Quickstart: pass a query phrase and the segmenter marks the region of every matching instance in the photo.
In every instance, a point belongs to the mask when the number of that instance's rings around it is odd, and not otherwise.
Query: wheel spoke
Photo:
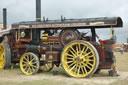
[[[30,70],[32,74],[34,72],[32,67],[30,65]]]
[[[25,66],[24,70],[27,71],[27,66]]]
[[[69,72],[73,70],[74,69],[76,65],[73,66],[73,67],[69,69]]]
[[[29,62],[29,55],[27,55],[26,58]]]
[[[27,72],[30,73],[30,67],[29,65]]]
[[[34,57],[33,60],[32,58],[30,62],[32,62],[36,59]]]
[[[91,51],[86,54],[83,56],[87,56],[92,53]]]
[[[74,56],[76,57],[76,55],[73,51],[72,52],[70,48],[69,50],[73,55]]]
[[[87,63],[91,66],[93,66],[93,64],[89,63]]]
[[[76,52],[73,47],[69,47],[74,51],[75,54]]]
[[[24,58],[24,60],[29,61],[26,55]]]
[[[68,66],[70,67],[74,64],[76,64],[76,62],[74,62]]]
[[[83,56],[89,58],[94,57],[93,55],[92,55],[90,56]]]
[[[75,73],[77,73],[77,68],[78,62],[75,67]]]
[[[81,51],[81,47],[79,43],[78,45],[79,49],[79,51]]]
[[[32,66],[32,67],[37,68],[37,66],[33,65]]]
[[[34,70],[33,66],[31,66],[33,72],[35,72],[35,68]]]
[[[79,51],[79,50],[77,45],[76,45],[77,57],[79,54],[78,55]]]
[[[30,67],[29,73],[32,73],[32,70],[30,66],[29,69]]]
[[[87,73],[87,70],[85,66],[83,66],[85,73]]]
[[[85,46],[84,46],[81,52],[80,57],[82,55],[85,49]]]
[[[74,57],[74,56],[70,54],[66,54],[67,56]]]
[[[33,64],[37,64],[37,62],[35,61],[33,62],[31,63]]]
[[[81,66],[81,63],[78,67],[77,75],[79,75],[80,70]]]
[[[68,62],[64,62],[66,63],[69,64],[67,63],[72,63],[74,61],[66,61]]]
[[[83,52],[87,53],[88,47],[85,48],[87,49]]]
[[[81,67],[80,67],[82,71],[82,75],[83,74],[85,73],[83,69],[82,64]]]
[[[95,61],[90,59],[89,59],[85,59],[85,61]]]
[[[91,67],[89,67],[86,63],[85,66],[89,69],[91,69]]]
[[[69,59],[73,60],[74,58],[67,57],[67,59]]]
[[[23,60],[23,63],[27,64],[29,62],[27,62]]]
[[[26,67],[26,64],[21,65],[24,67]]]

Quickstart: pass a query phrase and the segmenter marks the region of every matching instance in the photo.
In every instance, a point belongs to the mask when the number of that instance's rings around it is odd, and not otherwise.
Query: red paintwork
[[[97,39],[98,38],[101,45],[102,53],[101,59],[103,62],[104,58],[104,41],[106,40],[101,40],[97,34],[96,35]]]
[[[104,60],[104,41],[106,40],[102,40],[100,39],[99,41],[101,45],[102,52],[102,56],[101,59]]]
[[[110,69],[112,64],[111,62],[106,62],[106,57],[110,56],[109,55],[108,53],[105,53],[106,51],[111,52],[113,53],[112,48],[112,46],[115,42],[116,41],[109,39],[111,40],[102,40],[98,37],[97,33],[96,36],[98,39],[100,43],[101,47],[101,56],[100,57],[101,61],[100,68],[105,69]],[[113,54],[111,55],[114,56]],[[107,48],[106,46],[107,44]],[[99,51],[98,50],[98,52],[99,52]]]
[[[30,39],[21,39],[17,41],[21,42],[29,42],[33,40]]]
[[[16,45],[22,45],[22,43],[18,41],[17,40]]]

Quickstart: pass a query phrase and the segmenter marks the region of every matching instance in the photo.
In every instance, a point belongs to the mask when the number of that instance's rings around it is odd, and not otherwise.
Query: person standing
[[[123,48],[121,46],[120,51],[120,53],[123,54]]]

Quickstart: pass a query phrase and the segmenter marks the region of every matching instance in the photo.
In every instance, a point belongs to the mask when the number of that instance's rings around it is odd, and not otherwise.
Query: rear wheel
[[[20,68],[23,73],[27,75],[31,75],[37,73],[37,72],[39,69],[39,60],[37,56],[33,53],[29,53],[31,52],[27,53],[26,53],[21,57],[20,62]]]
[[[11,51],[8,43],[4,42],[2,43],[0,43],[0,69],[2,69],[7,68],[11,66]]]
[[[97,69],[99,64],[99,58],[98,53],[94,46],[90,43],[85,41],[77,40],[72,42],[71,42],[65,46],[65,48],[63,50],[61,57],[61,62],[63,67],[67,73],[68,74],[71,76],[76,77],[78,78],[91,76]]]

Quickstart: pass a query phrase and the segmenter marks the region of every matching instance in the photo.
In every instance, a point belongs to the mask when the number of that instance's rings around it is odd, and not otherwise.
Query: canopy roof
[[[22,28],[26,29],[30,29],[43,28],[55,28],[59,29],[70,28],[76,28],[80,29],[93,28],[107,28],[112,26],[113,27],[122,27],[123,25],[122,19],[119,17],[103,17],[99,18],[91,18],[75,19],[69,19],[53,20],[47,20],[38,22],[36,21],[29,21],[16,23],[12,24],[12,29],[22,29]]]
[[[6,30],[0,30],[0,37],[2,37],[2,36],[10,33],[10,30],[8,29]]]

